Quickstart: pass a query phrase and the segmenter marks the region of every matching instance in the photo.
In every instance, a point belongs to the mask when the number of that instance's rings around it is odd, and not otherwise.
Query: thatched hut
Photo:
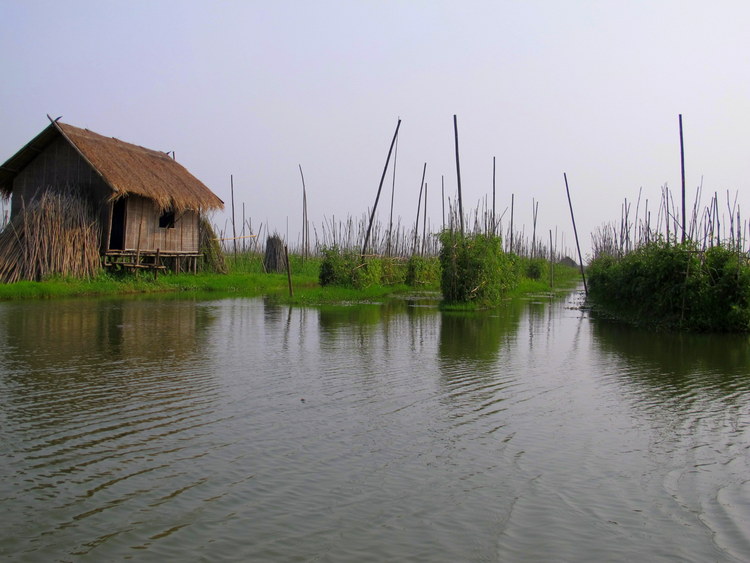
[[[73,193],[92,203],[96,220],[99,249],[105,265],[120,264],[136,267],[169,261],[177,268],[194,267],[200,254],[200,214],[206,211],[223,208],[223,203],[213,192],[166,153],[138,146],[57,121],[51,121],[50,125],[30,141],[0,167],[0,195],[11,198],[11,222],[46,193]]]

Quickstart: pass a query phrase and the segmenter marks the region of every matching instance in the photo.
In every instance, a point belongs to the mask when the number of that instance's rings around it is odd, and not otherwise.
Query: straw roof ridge
[[[57,127],[79,152],[101,175],[105,181],[113,189],[112,200],[129,195],[138,195],[153,200],[161,210],[171,209],[182,211],[189,209],[204,210],[223,208],[223,203],[213,192],[166,153],[122,141],[116,138],[104,136],[89,130],[79,128],[60,122],[55,122]]]
[[[162,210],[172,209],[176,211],[223,209],[223,201],[206,186],[166,153],[129,143],[57,121],[53,122],[0,167],[0,192],[6,197],[11,195],[14,177],[58,136],[62,135],[102,178],[112,190],[111,200],[132,195],[141,196],[152,200]]]

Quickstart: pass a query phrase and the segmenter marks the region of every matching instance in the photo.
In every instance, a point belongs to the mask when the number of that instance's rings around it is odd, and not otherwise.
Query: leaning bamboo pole
[[[382,189],[383,182],[385,177],[390,159],[398,134],[401,122],[399,117],[391,144],[389,149],[388,154],[379,185],[374,205],[371,213],[367,230],[360,255],[362,260],[364,260],[365,253],[369,242],[372,227],[378,203]]]
[[[416,217],[414,232],[414,240],[413,245],[412,254],[416,254],[417,247],[418,241],[418,232],[420,212],[421,203],[422,199],[422,195],[425,184],[424,179],[425,181],[426,168],[427,164],[425,161],[423,168],[422,176],[421,178],[420,187]]]
[[[573,210],[569,189],[567,177],[566,173],[564,173],[564,177],[567,195],[575,237],[579,260],[579,264],[582,277],[584,285],[585,294],[588,295],[588,293],[582,257]]]
[[[464,220],[462,200],[462,191],[459,156],[459,148],[457,120],[457,116],[454,114],[453,118],[454,124],[455,152],[457,181],[459,214],[460,222],[460,229],[462,236],[464,232]]]

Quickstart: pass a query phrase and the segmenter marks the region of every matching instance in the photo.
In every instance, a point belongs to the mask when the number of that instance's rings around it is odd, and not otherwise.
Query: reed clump
[[[91,202],[72,191],[57,191],[45,190],[10,221],[0,235],[0,280],[6,283],[22,281],[38,281],[55,276],[78,278],[92,278],[101,271],[101,263],[99,249],[99,222]]]
[[[490,307],[498,305],[506,292],[514,287],[519,277],[512,256],[503,252],[501,237],[485,233],[464,234],[449,228],[440,234],[441,248],[440,254],[441,276],[441,287],[443,295],[443,302],[448,305],[461,304],[471,304],[481,307]]]

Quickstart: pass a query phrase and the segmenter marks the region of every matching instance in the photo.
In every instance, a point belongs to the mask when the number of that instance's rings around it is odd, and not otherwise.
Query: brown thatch
[[[91,166],[112,190],[112,200],[131,195],[138,195],[153,200],[161,211],[172,209],[178,212],[189,210],[204,211],[223,208],[223,202],[207,187],[167,154],[97,134],[88,130],[55,121],[0,167],[0,192],[7,197],[11,195],[14,176],[53,140],[62,135]]]

